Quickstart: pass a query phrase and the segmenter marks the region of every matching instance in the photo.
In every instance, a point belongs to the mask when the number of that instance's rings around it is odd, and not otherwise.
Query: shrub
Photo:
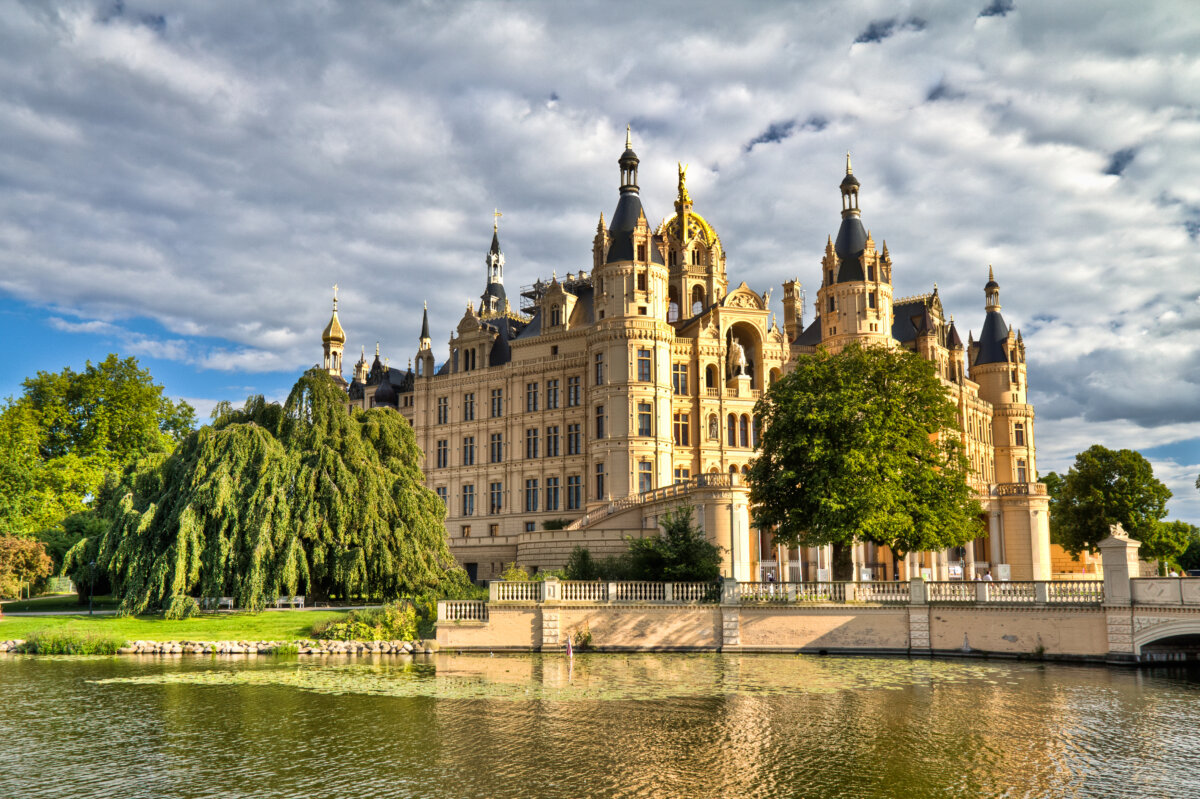
[[[567,518],[547,519],[542,524],[543,530],[551,531],[552,530],[563,530],[570,524],[572,520]]]
[[[107,635],[92,633],[83,633],[67,628],[60,629],[36,631],[30,634],[23,647],[24,652],[47,655],[113,655],[127,643],[122,639]]]
[[[498,579],[511,582],[516,581],[530,581],[530,576],[526,570],[514,561],[506,566]]]
[[[633,579],[663,581],[699,582],[714,581],[720,577],[721,549],[707,541],[702,531],[693,524],[691,507],[680,506],[664,516],[661,523],[663,530],[662,535],[629,540],[629,555]]]
[[[596,580],[600,577],[597,565],[588,549],[581,546],[576,546],[571,553],[564,569],[568,580]]]
[[[408,601],[387,603],[383,608],[351,611],[346,620],[326,622],[313,626],[312,631],[313,638],[325,640],[363,641],[378,640],[412,640],[418,636],[418,613],[413,603]],[[436,602],[433,609],[436,620]]]
[[[582,629],[577,630],[573,638],[574,649],[578,651],[585,651],[591,649],[593,644],[593,640],[589,625],[585,622]]]
[[[284,642],[275,647],[274,652],[275,655],[297,655],[299,652],[299,645],[293,642]]]
[[[198,614],[200,610],[198,603],[193,597],[187,596],[174,596],[164,610],[164,618],[171,620],[178,620],[190,618]]]

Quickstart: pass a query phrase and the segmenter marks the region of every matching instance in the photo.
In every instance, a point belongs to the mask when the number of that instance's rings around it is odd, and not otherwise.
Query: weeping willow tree
[[[174,596],[235,597],[240,607],[261,608],[281,594],[361,596],[383,599],[463,589],[468,581],[450,553],[443,526],[445,509],[441,500],[424,486],[415,437],[409,423],[393,410],[346,411],[344,394],[325,373],[314,368],[297,382],[283,406],[253,396],[240,411],[224,406],[213,423],[190,435],[172,455],[127,473],[120,486],[109,493],[105,513],[111,523],[98,538],[81,542],[68,555],[69,560],[94,560],[108,573],[125,613],[138,613],[164,605]]]

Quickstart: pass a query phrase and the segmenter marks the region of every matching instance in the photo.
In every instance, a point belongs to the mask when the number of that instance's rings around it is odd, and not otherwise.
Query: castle
[[[885,242],[880,249],[861,221],[858,183],[847,155],[839,232],[826,243],[814,319],[804,324],[805,297],[798,279],[783,283],[783,328],[769,310],[769,297],[741,284],[730,287],[723,245],[714,227],[694,209],[681,166],[674,215],[652,227],[639,196],[637,156],[627,133],[616,209],[607,225],[602,214],[593,241],[591,269],[540,280],[520,291],[520,310],[513,310],[504,283],[505,260],[495,225],[479,307],[470,303],[449,339],[448,359],[437,367],[426,309],[414,363],[404,371],[362,356],[348,385],[342,376],[345,335],[335,311],[323,334],[324,368],[346,388],[349,407],[393,407],[410,421],[423,451],[427,484],[446,502],[450,547],[473,579],[490,580],[512,561],[535,568],[560,568],[575,545],[587,546],[597,557],[624,551],[626,536],[655,534],[659,517],[681,503],[693,506],[696,521],[725,552],[724,573],[740,580],[828,580],[831,547],[784,549],[749,524],[746,472],[759,442],[754,403],[793,363],[823,347],[835,352],[852,342],[910,349],[933,362],[957,411],[970,465],[970,481],[985,511],[986,535],[966,547],[897,557],[867,542],[852,548],[856,579],[956,578],[991,572],[998,578],[1049,579],[1048,498],[1036,475],[1033,407],[1027,401],[1025,344],[1001,316],[1000,287],[989,269],[981,336],[965,345],[937,292],[894,298],[892,260]]]

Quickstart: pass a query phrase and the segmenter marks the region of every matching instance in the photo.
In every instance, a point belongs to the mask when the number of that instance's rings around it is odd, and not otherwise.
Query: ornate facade
[[[708,221],[694,210],[681,166],[674,215],[653,226],[643,209],[637,181],[639,161],[627,136],[617,206],[608,225],[600,215],[589,268],[539,281],[521,290],[521,309],[513,311],[504,286],[504,259],[496,226],[486,258],[487,280],[477,309],[470,302],[448,341],[448,357],[438,368],[426,310],[414,362],[403,371],[361,356],[347,390],[351,407],[393,407],[411,422],[425,456],[426,483],[447,502],[447,531],[454,553],[476,579],[491,579],[511,560],[537,568],[559,568],[576,544],[602,555],[623,551],[625,536],[656,532],[658,516],[680,503],[691,504],[708,536],[726,550],[725,574],[742,579],[818,579],[829,566],[829,548],[784,551],[749,526],[745,475],[759,438],[752,410],[759,395],[794,362],[821,347],[836,351],[852,341],[914,350],[935,364],[958,409],[975,488],[986,510],[988,535],[959,551],[914,554],[901,561],[874,545],[855,546],[856,576],[886,579],[923,570],[934,579],[988,570],[1020,580],[1049,577],[1047,499],[1036,479],[1032,408],[1026,401],[1025,343],[1000,315],[999,286],[989,273],[982,335],[965,345],[936,292],[894,300],[891,255],[863,227],[858,201],[859,183],[847,161],[840,231],[826,244],[814,320],[804,325],[804,293],[797,279],[783,284],[784,322],[782,330],[769,310],[770,290],[760,294],[742,282],[731,288],[722,241]],[[344,339],[335,300],[334,314],[324,334],[325,368],[339,380]]]

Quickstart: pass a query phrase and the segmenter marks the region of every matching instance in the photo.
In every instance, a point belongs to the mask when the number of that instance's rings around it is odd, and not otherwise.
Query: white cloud
[[[587,268],[596,218],[616,205],[616,164],[626,123],[633,121],[646,211],[656,220],[672,212],[676,161],[689,162],[692,197],[726,243],[731,277],[761,289],[797,274],[814,298],[822,246],[837,228],[842,152],[853,149],[866,225],[891,248],[898,296],[928,291],[934,281],[963,330],[980,328],[987,264],[995,263],[1007,317],[1027,337],[1043,464],[1060,461],[1091,444],[1149,446],[1195,435],[1200,419],[1200,270],[1194,268],[1200,218],[1200,19],[1187,2],[1016,3],[1005,15],[978,16],[989,4],[927,0],[873,16],[871,4],[766,2],[696,8],[694,4],[366,3],[309,7],[222,2],[188,5],[133,1],[14,6],[0,29],[0,292],[54,308],[61,324],[127,341],[132,350],[226,372],[301,369],[318,360],[330,285],[339,282],[349,350],[378,341],[399,364],[415,349],[422,300],[428,300],[439,343],[481,289],[492,208],[500,206],[510,292],[540,276]],[[121,326],[134,317],[151,317],[171,338],[138,337]]]

